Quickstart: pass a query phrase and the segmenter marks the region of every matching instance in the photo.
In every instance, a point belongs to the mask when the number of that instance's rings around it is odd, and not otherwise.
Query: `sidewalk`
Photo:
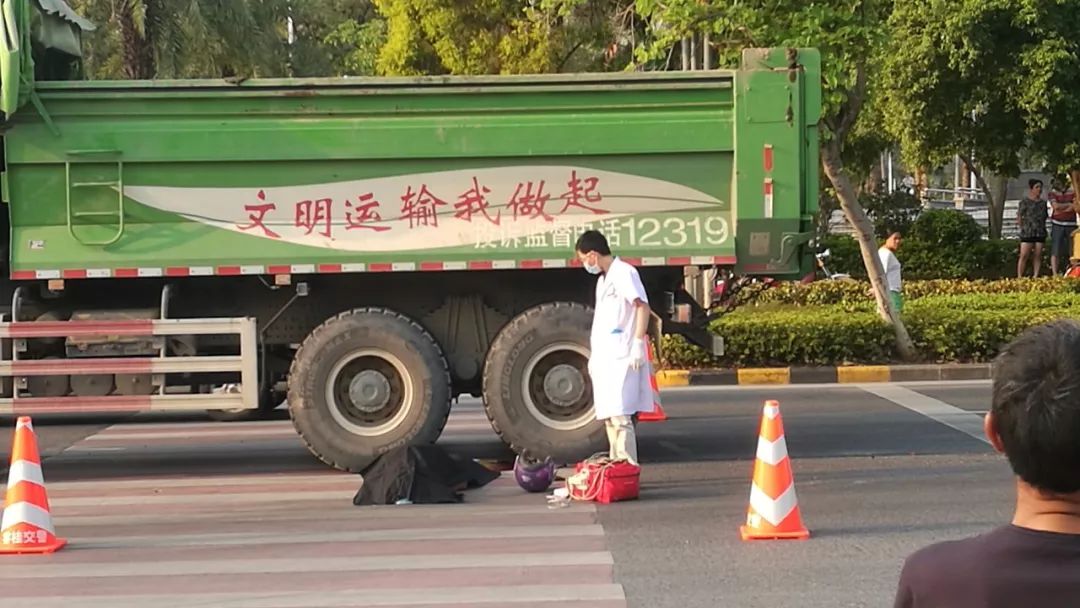
[[[991,364],[948,364],[944,365],[894,365],[872,366],[801,367],[721,369],[711,370],[662,370],[657,372],[658,387],[749,385],[831,384],[943,381],[972,380],[987,380],[991,378]]]

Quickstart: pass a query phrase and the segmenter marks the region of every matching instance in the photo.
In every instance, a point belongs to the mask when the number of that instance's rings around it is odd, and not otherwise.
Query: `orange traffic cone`
[[[667,417],[661,405],[661,400],[657,382],[654,361],[653,349],[651,340],[647,340],[646,346],[649,368],[650,382],[652,390],[654,406],[651,412],[643,412],[638,415],[638,422],[657,422],[666,421]]]
[[[41,468],[40,456],[30,417],[19,417],[16,426],[5,503],[0,530],[0,554],[39,554],[55,552],[66,544],[66,540],[56,537]]]
[[[810,535],[802,520],[798,504],[791,465],[788,455],[778,401],[767,401],[763,409],[746,524],[739,529],[743,540],[772,539],[807,539]]]

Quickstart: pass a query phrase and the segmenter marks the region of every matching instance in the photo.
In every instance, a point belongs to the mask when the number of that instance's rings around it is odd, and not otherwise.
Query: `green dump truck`
[[[5,48],[0,49],[3,125],[2,197],[9,307],[0,329],[4,383],[0,414],[208,410],[221,420],[255,416],[286,402],[298,433],[316,456],[339,469],[356,470],[395,445],[438,440],[457,395],[481,396],[493,427],[509,446],[570,461],[604,446],[603,427],[593,419],[587,365],[593,279],[577,265],[572,246],[582,230],[604,231],[618,255],[639,266],[661,332],[679,334],[709,349],[717,345],[705,327],[708,312],[684,290],[684,268],[721,268],[745,275],[800,277],[811,269],[810,245],[818,184],[819,55],[808,49],[750,49],[739,70],[537,76],[211,81],[81,81],[62,78],[79,72],[78,39],[89,26],[57,0],[5,0]]]

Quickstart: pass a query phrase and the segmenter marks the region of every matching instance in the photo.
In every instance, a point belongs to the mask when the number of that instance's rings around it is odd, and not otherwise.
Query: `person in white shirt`
[[[901,265],[895,254],[901,245],[902,238],[900,232],[894,232],[889,235],[884,244],[878,251],[882,266],[885,273],[886,283],[890,298],[897,312],[901,311],[903,305],[902,290]]]
[[[638,466],[637,448],[633,420],[635,413],[652,411],[653,403],[645,341],[650,315],[648,299],[636,268],[612,255],[606,238],[599,231],[591,230],[580,235],[575,247],[577,255],[587,272],[598,276],[595,292],[595,305],[591,336],[591,352],[588,367],[593,387],[594,408],[597,419],[605,422],[609,444],[609,455],[612,460],[624,460]]]

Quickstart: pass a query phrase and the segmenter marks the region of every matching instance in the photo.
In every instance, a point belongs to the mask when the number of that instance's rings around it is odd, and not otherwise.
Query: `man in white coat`
[[[591,336],[591,354],[588,366],[592,382],[594,406],[597,419],[605,422],[610,447],[609,454],[612,460],[624,460],[638,466],[636,438],[632,419],[636,413],[653,411],[653,403],[645,341],[650,315],[648,299],[636,268],[612,255],[607,239],[599,231],[591,230],[582,234],[576,243],[576,252],[586,271],[598,276],[595,292],[595,307]]]

